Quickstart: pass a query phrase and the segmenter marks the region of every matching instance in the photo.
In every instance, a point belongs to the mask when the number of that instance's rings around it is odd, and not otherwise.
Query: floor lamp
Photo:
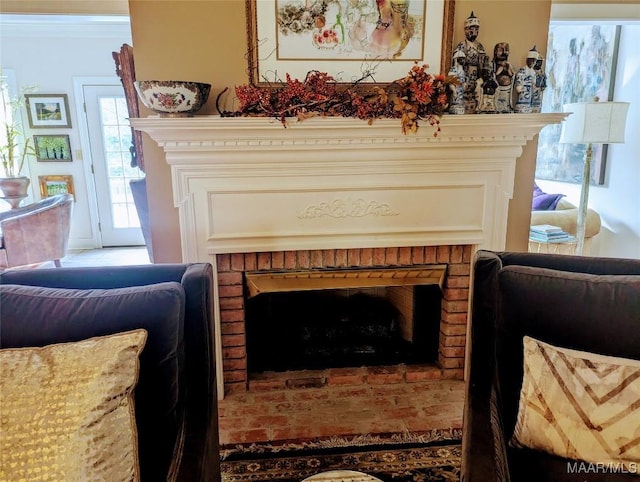
[[[563,124],[559,143],[587,144],[583,169],[582,186],[577,220],[576,245],[576,254],[582,255],[584,246],[585,229],[591,173],[591,166],[593,150],[592,144],[624,143],[626,117],[629,103],[621,102],[594,102],[564,104],[563,112],[574,113],[567,117]]]

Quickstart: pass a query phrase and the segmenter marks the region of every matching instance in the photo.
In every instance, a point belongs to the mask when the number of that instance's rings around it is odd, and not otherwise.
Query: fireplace
[[[328,282],[317,283],[323,273],[341,273],[345,276],[338,285],[344,295],[344,286],[361,287],[367,283],[357,281],[356,275],[363,272],[368,276],[398,276],[408,274],[415,276],[410,280],[376,282],[379,287],[406,288],[388,296],[395,298],[408,297],[405,303],[418,303],[418,309],[424,311],[419,315],[426,324],[415,328],[418,332],[426,330],[431,333],[416,333],[415,338],[406,332],[403,337],[405,350],[427,349],[424,345],[434,344],[431,359],[411,358],[411,353],[395,362],[432,366],[432,371],[410,372],[417,376],[462,378],[463,372],[469,286],[469,277],[472,246],[457,246],[337,249],[333,250],[305,250],[223,254],[217,255],[218,289],[225,392],[245,390],[252,380],[248,365],[251,355],[248,351],[247,303],[252,301],[247,294],[247,274],[266,273],[288,276],[297,290],[309,291],[300,280],[295,280],[295,273],[307,273],[316,284],[326,288]],[[261,345],[258,349],[266,356],[281,357],[275,347]],[[432,323],[434,302],[438,310],[435,316],[435,331]],[[367,363],[364,355],[354,366],[358,367]],[[278,371],[285,368],[271,365],[270,370]],[[402,305],[401,301],[396,300],[395,307]],[[263,336],[259,343],[266,342]],[[265,371],[258,367],[257,372]],[[419,287],[418,293],[412,293]]]
[[[278,271],[386,269],[445,265],[442,283],[437,357],[428,371],[415,372],[408,364],[401,377],[463,375],[470,265],[474,251],[480,248],[500,250],[505,248],[508,205],[512,194],[516,162],[525,144],[546,125],[560,122],[567,114],[444,115],[437,138],[429,126],[422,126],[415,135],[402,135],[397,120],[379,119],[371,125],[353,118],[312,118],[299,123],[292,120],[287,128],[270,119],[203,116],[176,119],[154,116],[131,120],[133,127],[149,134],[164,150],[172,175],[174,203],[179,212],[183,261],[213,263],[215,271],[216,350],[219,394],[253,385],[247,373],[245,311],[248,274]]]

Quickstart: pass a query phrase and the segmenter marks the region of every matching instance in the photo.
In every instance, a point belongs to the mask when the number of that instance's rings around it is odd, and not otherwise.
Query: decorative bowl
[[[211,84],[205,83],[186,81],[169,81],[147,80],[145,81],[136,81],[134,84],[139,97],[143,104],[148,108],[164,117],[178,117],[193,116],[194,113],[201,109],[207,100],[211,89]]]

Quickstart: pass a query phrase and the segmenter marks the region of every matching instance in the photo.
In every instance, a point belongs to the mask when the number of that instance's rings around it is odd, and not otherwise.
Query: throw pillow
[[[30,348],[12,348],[0,350],[0,440],[0,480],[78,480],[137,481],[139,477],[136,428],[132,393],[138,377],[138,358],[144,346],[148,334],[144,329],[73,342]]]
[[[511,444],[517,447],[526,447],[544,451],[563,457],[598,464],[621,464],[627,468],[636,467],[640,459],[640,361],[596,354],[556,347],[532,338],[524,336],[524,376],[520,399],[517,421]]]
[[[560,199],[566,195],[563,194],[548,194],[543,191],[539,187],[535,182],[534,186],[532,202],[532,210],[555,210]]]

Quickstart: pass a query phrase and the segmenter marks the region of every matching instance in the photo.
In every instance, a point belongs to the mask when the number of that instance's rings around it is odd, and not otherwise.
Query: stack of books
[[[530,232],[529,239],[532,241],[546,243],[555,243],[570,242],[576,240],[573,236],[564,231],[560,227],[546,224],[542,225],[535,225],[530,227]]]

